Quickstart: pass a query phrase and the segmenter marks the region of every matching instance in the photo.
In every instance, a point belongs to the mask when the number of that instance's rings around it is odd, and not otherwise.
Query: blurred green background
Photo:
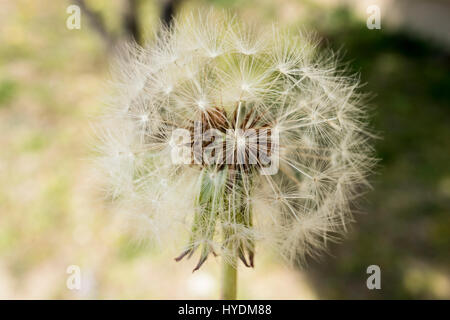
[[[121,41],[125,33],[122,21],[123,12],[130,9],[128,1],[86,0],[87,10],[100,20],[110,39],[93,26],[86,11],[81,12],[81,30],[69,30],[66,25],[68,1],[0,1],[0,299],[155,298],[218,298],[217,279],[220,275],[218,259],[211,259],[201,271],[191,274],[193,261],[173,262],[176,252],[169,246],[161,250],[149,244],[133,241],[132,231],[122,227],[124,223],[102,199],[93,179],[89,159],[90,120],[102,109],[112,41]],[[368,193],[360,205],[355,224],[344,241],[330,247],[330,252],[317,261],[310,261],[305,268],[287,268],[274,256],[259,248],[255,270],[241,269],[239,298],[258,299],[317,299],[352,298],[385,299],[450,298],[450,38],[448,25],[439,25],[445,8],[450,12],[449,3],[444,1],[411,1],[409,7],[401,7],[402,1],[380,1],[382,25],[381,31],[366,28],[366,11],[353,1],[249,0],[180,0],[174,6],[175,12],[187,12],[199,7],[231,8],[246,20],[262,24],[276,21],[294,29],[299,27],[317,31],[323,39],[322,44],[339,50],[353,71],[360,72],[365,91],[373,93],[373,127],[383,137],[375,142],[380,165],[372,179],[374,190]],[[170,3],[154,0],[137,0],[136,16],[141,39],[151,39],[163,10],[170,11]],[[374,264],[381,267],[381,290],[370,290],[366,287],[367,267]],[[82,290],[69,290],[66,285],[69,265],[80,266],[82,278]]]

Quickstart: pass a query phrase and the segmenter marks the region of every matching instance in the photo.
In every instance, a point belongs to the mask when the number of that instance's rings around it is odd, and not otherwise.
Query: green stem
[[[236,300],[237,286],[237,262],[236,257],[232,257],[232,261],[228,261],[222,258],[222,278],[221,299],[224,300]]]

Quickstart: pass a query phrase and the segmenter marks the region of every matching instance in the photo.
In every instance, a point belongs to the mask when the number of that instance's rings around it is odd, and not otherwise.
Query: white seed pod
[[[329,52],[321,53],[317,41],[303,33],[293,34],[274,26],[267,32],[240,22],[237,17],[211,12],[174,19],[172,28],[162,28],[155,41],[144,48],[130,44],[123,52],[115,70],[117,94],[102,117],[97,148],[100,154],[97,161],[106,177],[107,191],[133,220],[139,221],[140,230],[148,230],[153,238],[164,242],[185,237],[186,245],[178,259],[192,255],[198,247],[201,256],[196,269],[202,265],[211,252],[231,261],[237,255],[247,266],[253,266],[253,257],[260,244],[273,248],[290,260],[302,260],[307,256],[317,256],[330,240],[336,240],[352,219],[350,205],[367,187],[366,177],[375,162],[371,156],[370,137],[364,100],[358,92],[358,78],[348,76],[338,68],[335,56]],[[190,157],[187,163],[173,162],[174,147],[182,148]],[[182,144],[175,141],[174,132],[180,129],[189,136]],[[214,157],[205,160],[204,151],[208,149]]]

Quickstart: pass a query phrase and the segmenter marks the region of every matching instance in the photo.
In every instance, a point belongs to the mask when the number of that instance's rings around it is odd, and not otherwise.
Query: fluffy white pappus
[[[374,135],[369,130],[364,95],[360,94],[358,78],[347,74],[339,65],[336,56],[330,51],[323,52],[314,38],[302,32],[288,32],[275,25],[265,30],[247,25],[234,16],[215,12],[182,15],[170,28],[162,27],[155,40],[145,47],[129,44],[121,49],[113,74],[114,94],[99,121],[96,161],[105,180],[105,192],[131,220],[137,222],[139,234],[166,245],[168,241],[186,241],[178,260],[198,252],[200,257],[196,269],[202,265],[210,254],[219,255],[233,263],[239,257],[246,266],[253,266],[255,251],[271,247],[290,261],[303,261],[308,256],[318,256],[330,241],[336,241],[352,221],[352,204],[368,187],[367,177],[375,163],[370,142]],[[173,161],[174,131],[183,128],[194,135],[196,122],[225,135],[226,130],[268,130],[273,135],[278,132],[278,141],[264,148],[271,149],[274,144],[279,148],[276,171],[272,174],[261,174],[262,160],[257,158],[255,163],[213,163],[196,159],[184,164]],[[259,155],[260,140],[247,140],[236,134],[226,138],[237,141],[223,148],[239,158],[240,146],[247,146],[247,154]],[[184,145],[190,151],[206,143],[189,140]]]

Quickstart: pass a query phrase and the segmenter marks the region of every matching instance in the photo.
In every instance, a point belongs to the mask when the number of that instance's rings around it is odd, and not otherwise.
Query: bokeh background
[[[175,252],[133,240],[133,231],[123,227],[124,222],[103,199],[92,177],[89,121],[101,110],[112,47],[131,34],[143,39],[151,39],[160,17],[167,19],[171,14],[210,6],[235,10],[243,19],[263,24],[275,21],[294,29],[299,27],[314,30],[323,38],[322,44],[341,51],[353,71],[360,72],[367,91],[373,93],[373,126],[383,137],[375,142],[380,165],[372,180],[374,188],[364,199],[356,216],[357,222],[342,243],[330,246],[330,253],[302,268],[284,266],[276,256],[259,248],[255,270],[240,268],[238,297],[250,299],[450,299],[450,2],[442,0],[346,0],[181,0],[177,1],[149,0],[86,0],[79,31],[66,28],[67,7],[81,1],[1,0],[0,5],[0,299],[7,299],[170,299],[218,298],[219,259],[210,259],[200,271],[191,273],[194,261],[173,262]],[[366,7],[375,3],[381,7],[381,30],[368,30]],[[367,267],[374,264],[381,267],[381,290],[367,290]],[[81,290],[69,290],[66,285],[69,265],[79,265],[82,277]]]

